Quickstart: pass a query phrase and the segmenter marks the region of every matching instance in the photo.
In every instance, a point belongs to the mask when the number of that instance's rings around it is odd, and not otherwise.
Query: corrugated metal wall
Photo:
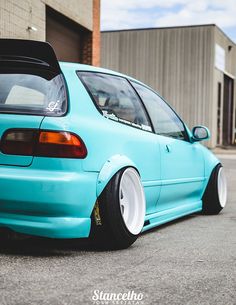
[[[209,127],[212,131],[212,139],[207,145],[213,147],[216,142],[216,132],[211,129],[215,128],[212,110],[213,103],[214,73],[214,42],[215,34],[214,25],[209,26],[185,27],[157,29],[137,30],[106,32],[102,32],[102,66],[111,69],[130,75],[142,81],[155,89],[171,104],[185,121],[191,129],[196,124],[203,124]]]

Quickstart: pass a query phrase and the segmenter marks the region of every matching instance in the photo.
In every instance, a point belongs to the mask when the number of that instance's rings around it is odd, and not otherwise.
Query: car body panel
[[[79,135],[84,141],[89,153],[86,159],[81,162],[85,172],[95,172],[99,173],[104,168],[105,164],[111,160],[111,175],[107,177],[107,180],[98,185],[97,193],[100,194],[114,174],[124,167],[133,166],[138,162],[139,166],[137,169],[140,174],[142,181],[155,181],[160,182],[160,148],[155,134],[125,125],[108,119],[102,116],[91,101],[91,99],[87,91],[79,80],[75,72],[72,74],[66,63],[66,68],[64,73],[67,83],[69,95],[69,99],[75,102],[70,104],[69,111],[66,117],[55,118],[49,117],[45,117],[41,126],[42,129],[65,130],[69,130]],[[154,212],[160,192],[160,185],[156,184],[145,188],[147,202],[146,204],[148,213]],[[118,160],[117,155],[117,150],[121,156],[125,156],[126,160]],[[143,158],[146,154],[147,149],[149,152],[149,158]],[[105,137],[103,132],[106,131]]]
[[[182,204],[178,206],[165,210],[154,213],[150,215],[146,215],[145,222],[145,224],[142,231],[146,231],[155,227],[159,225],[161,225],[171,221],[193,213],[200,212],[202,209],[202,202],[200,199],[199,201]]]
[[[202,191],[205,184],[204,165],[204,160],[200,145],[196,143],[190,143],[186,141],[178,140],[162,136],[158,136],[161,148],[161,174],[162,186],[160,198],[158,205],[158,211],[169,209],[178,205],[199,201],[201,197]]]
[[[62,239],[69,238],[85,238],[89,236],[91,224],[91,218],[62,217],[55,217],[19,215],[17,214],[0,213],[0,219],[1,227],[5,227],[19,233],[38,236]]]
[[[143,232],[155,226],[202,209],[202,203],[201,199],[212,171],[219,161],[211,152],[198,143],[192,143],[159,136],[149,131],[142,130],[105,118],[98,111],[86,89],[76,74],[77,71],[90,71],[108,73],[132,79],[119,73],[99,68],[76,64],[66,63],[60,64],[68,89],[68,99],[69,107],[66,115],[61,117],[39,117],[12,115],[2,115],[7,125],[1,130],[6,130],[8,125],[11,127],[37,128],[52,130],[68,131],[78,134],[83,140],[89,153],[85,159],[63,159],[39,157],[8,156],[14,160],[25,167],[8,166],[4,165],[0,167],[0,225],[22,233],[58,238],[65,238],[88,237],[91,223],[90,217],[97,199],[111,179],[120,169],[130,166],[136,168],[139,173],[144,189],[146,201],[146,217]],[[170,145],[170,152],[166,152],[166,145]],[[188,150],[188,157],[184,156],[186,150]],[[192,133],[187,129],[190,139]],[[189,165],[195,162],[194,166]]]
[[[71,166],[67,165],[61,170],[52,170],[53,166],[48,163],[48,167],[43,169],[44,158],[35,158],[33,165],[29,168],[2,167],[0,175],[0,187],[1,191],[0,208],[0,224],[23,233],[59,238],[88,237],[90,228],[90,218],[93,207],[96,200],[96,193],[97,173],[85,173],[74,168],[73,160],[68,160]],[[81,232],[78,228],[78,225],[86,226]],[[52,159],[51,163],[58,167],[61,165],[56,163]],[[60,219],[65,225],[65,233],[63,230],[63,224],[60,224]],[[37,225],[37,219],[41,223]],[[69,223],[71,218],[72,224]],[[30,226],[26,225],[31,222]],[[59,230],[57,233],[57,225]],[[35,225],[35,232],[33,228]]]

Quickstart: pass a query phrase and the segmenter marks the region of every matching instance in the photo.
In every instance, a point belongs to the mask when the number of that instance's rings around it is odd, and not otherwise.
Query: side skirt
[[[171,221],[180,218],[184,216],[198,212],[202,210],[202,202],[201,200],[196,202],[190,203],[173,208],[162,211],[148,215],[146,215],[145,220],[144,226],[142,230],[142,232],[146,231],[157,226]]]

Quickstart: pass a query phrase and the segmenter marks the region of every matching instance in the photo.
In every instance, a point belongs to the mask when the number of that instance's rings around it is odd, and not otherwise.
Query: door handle
[[[166,147],[166,152],[170,153],[171,152],[171,148],[170,145],[167,144]]]

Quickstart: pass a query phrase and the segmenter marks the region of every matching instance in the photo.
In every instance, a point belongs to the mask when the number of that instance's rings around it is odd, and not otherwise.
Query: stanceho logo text
[[[143,303],[143,294],[141,293],[137,293],[133,291],[129,291],[124,293],[116,293],[106,292],[98,290],[94,290],[93,293],[92,300],[94,305],[105,305],[109,304],[122,305],[142,305]]]

